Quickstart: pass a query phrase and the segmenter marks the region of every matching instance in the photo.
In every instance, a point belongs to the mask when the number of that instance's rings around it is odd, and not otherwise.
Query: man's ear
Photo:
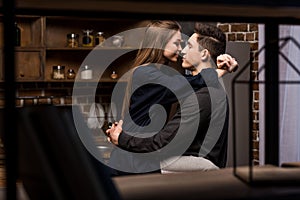
[[[201,59],[204,61],[208,61],[210,58],[210,53],[207,49],[203,49],[201,52]]]

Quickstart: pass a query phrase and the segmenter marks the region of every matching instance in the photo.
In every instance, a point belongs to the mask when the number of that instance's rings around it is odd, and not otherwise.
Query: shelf
[[[36,79],[38,80],[16,80],[16,83],[74,83],[75,81],[74,79],[72,80],[65,79],[61,80],[55,80],[51,79],[43,80],[39,79],[41,80]],[[113,83],[122,82],[126,83],[128,81],[126,80],[118,80],[120,79],[113,80],[109,78],[104,78],[99,81],[99,80],[92,79],[90,80],[80,80],[82,79],[76,80],[76,82],[81,83]],[[0,83],[4,83],[4,80],[0,80]]]
[[[35,52],[44,50],[44,47],[15,47],[15,51],[18,52]]]
[[[80,17],[46,16],[26,15],[16,15],[16,21],[21,31],[21,46],[15,48],[16,72],[16,82],[21,83],[34,82],[39,83],[43,82],[50,83],[71,83],[75,80],[52,80],[53,66],[65,66],[65,77],[68,69],[73,69],[76,74],[80,73],[80,67],[85,62],[89,56],[93,56],[98,59],[90,59],[87,64],[96,70],[98,68],[105,67],[101,80],[83,80],[79,82],[101,82],[114,83],[118,81],[110,78],[111,72],[116,71],[120,77],[128,71],[134,60],[137,51],[136,47],[141,37],[140,35],[124,35],[124,42],[122,47],[118,47],[112,46],[112,42],[109,37],[116,34],[133,28],[144,27],[148,22],[144,20],[131,20],[121,19],[122,23],[117,19],[88,18]],[[94,29],[93,36],[98,31],[103,31],[106,39],[102,46],[84,47],[82,45],[83,29]],[[74,48],[66,47],[68,33],[79,33],[79,47]],[[0,62],[0,79],[3,80],[4,66],[2,62]],[[4,40],[0,40],[0,61],[4,53],[2,48]],[[0,36],[4,32],[1,28],[3,24],[3,17],[0,16]],[[106,57],[113,61],[108,66],[104,66]]]
[[[131,47],[119,47],[121,48],[115,47],[106,47],[96,46],[94,47],[73,47],[75,48],[67,47],[47,47],[46,50],[49,51],[83,51],[100,50],[109,50],[113,51],[118,50],[137,50]]]

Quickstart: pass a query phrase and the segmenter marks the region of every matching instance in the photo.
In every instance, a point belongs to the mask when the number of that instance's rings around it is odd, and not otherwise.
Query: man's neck
[[[193,76],[195,76],[200,73],[202,73],[200,72],[204,69],[213,68],[215,68],[209,64],[205,65],[204,65],[196,67],[195,70],[194,70],[191,72]]]

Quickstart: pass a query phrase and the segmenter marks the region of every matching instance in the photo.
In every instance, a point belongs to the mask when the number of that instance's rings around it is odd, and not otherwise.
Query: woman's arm
[[[198,126],[202,123],[198,121],[203,110],[199,110],[200,107],[207,109],[211,109],[208,105],[204,105],[208,101],[203,101],[202,105],[199,105],[197,100],[188,97],[182,104],[181,108],[178,106],[176,113],[171,120],[167,123],[165,127],[156,134],[150,137],[139,137],[139,132],[134,135],[122,131],[122,126],[123,120],[120,121],[117,126],[113,126],[112,128],[107,130],[106,133],[110,141],[121,148],[128,151],[141,153],[146,152],[152,152],[158,150],[162,148],[171,142],[178,133],[180,139],[175,140],[179,143],[184,143],[188,137],[192,136],[192,134],[197,132]],[[207,117],[201,117],[200,121],[205,121]],[[201,94],[204,95],[208,96],[208,94]]]

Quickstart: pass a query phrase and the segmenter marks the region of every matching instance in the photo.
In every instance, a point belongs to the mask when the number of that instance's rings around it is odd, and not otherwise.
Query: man
[[[189,39],[187,45],[182,51],[183,57],[182,67],[191,70],[193,76],[201,73],[206,83],[206,87],[199,88],[194,94],[181,101],[174,116],[160,132],[150,137],[144,138],[138,137],[138,134],[134,135],[130,135],[122,132],[122,121],[115,127],[107,131],[109,138],[114,144],[118,145],[121,149],[137,153],[159,152],[156,155],[162,163],[161,166],[165,172],[215,169],[225,167],[227,158],[227,143],[229,112],[227,98],[224,89],[219,81],[216,71],[215,72],[217,56],[225,53],[226,41],[224,33],[216,27],[211,25],[197,23],[195,26],[195,32]],[[234,68],[237,66],[236,61],[227,55],[223,55],[223,60],[219,60],[218,67],[221,63]]]

